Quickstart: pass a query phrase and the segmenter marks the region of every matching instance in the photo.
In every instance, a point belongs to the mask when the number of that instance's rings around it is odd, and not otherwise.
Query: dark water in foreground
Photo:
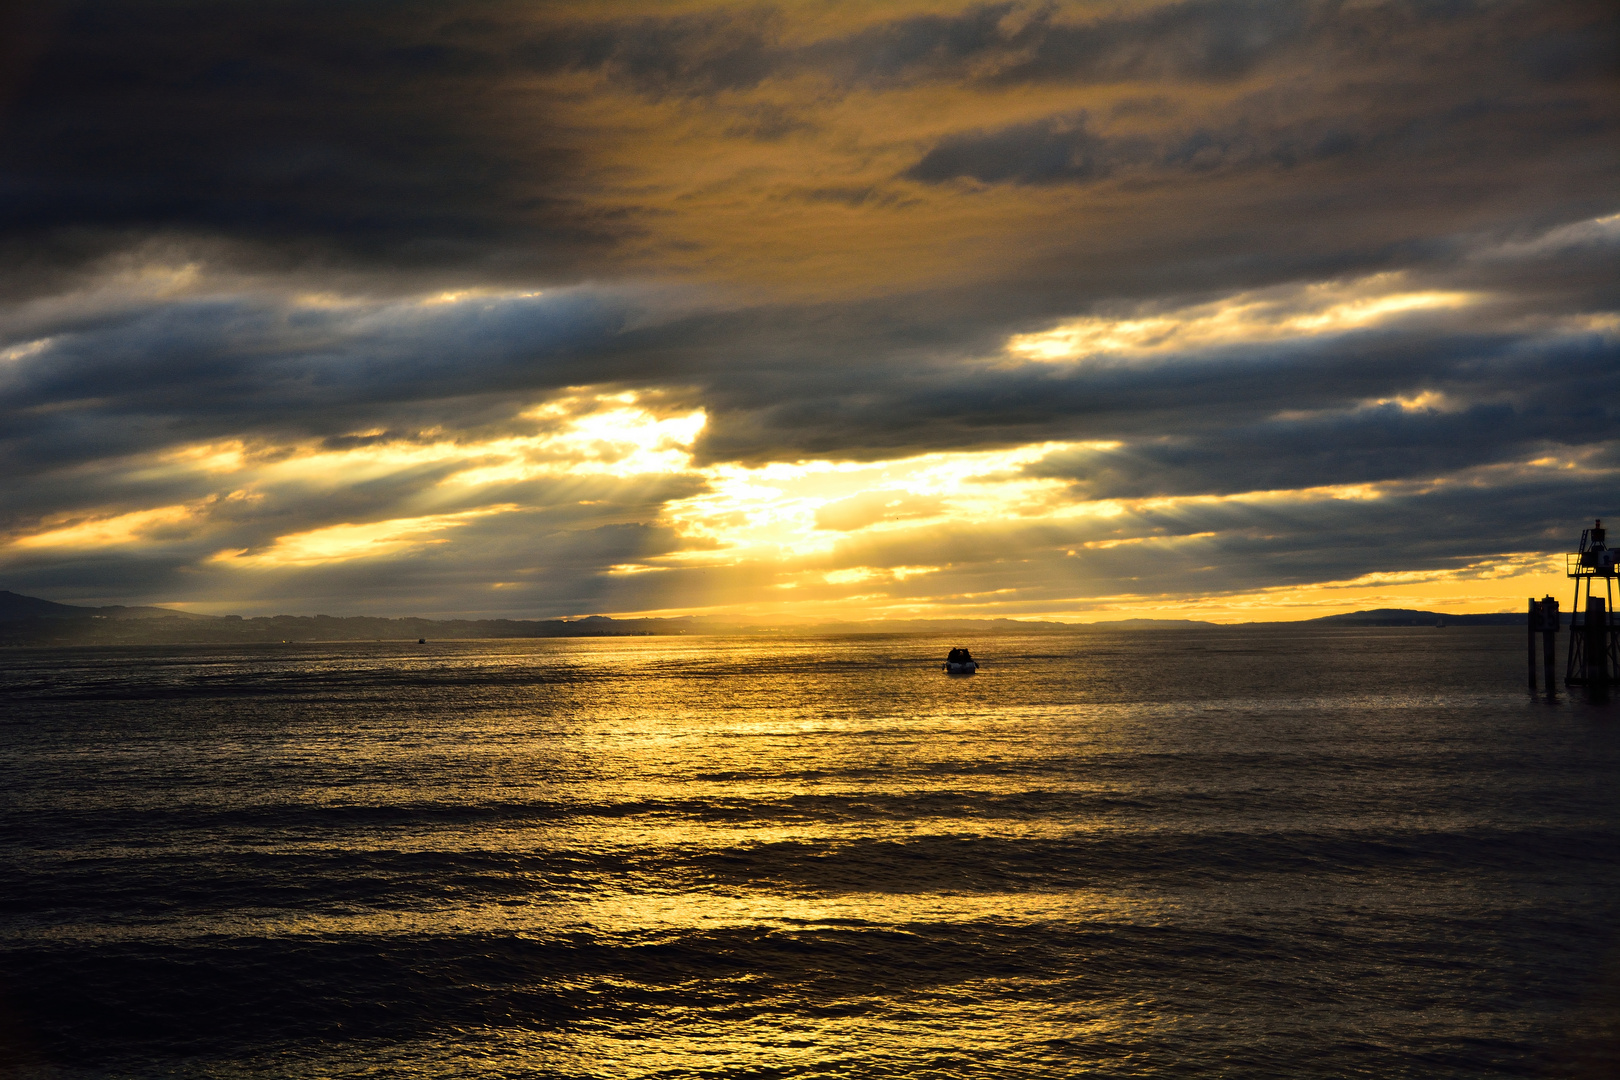
[[[0,664],[0,1056],[38,1077],[906,1076],[1429,1077],[1620,1075],[1620,707],[1528,698],[1520,630],[1187,631],[989,638],[970,642],[987,666],[974,678],[942,676],[936,664],[952,641],[926,636],[782,640],[688,638],[4,652]]]

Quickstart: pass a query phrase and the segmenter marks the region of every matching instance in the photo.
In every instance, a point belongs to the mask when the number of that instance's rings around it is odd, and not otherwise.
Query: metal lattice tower
[[[1566,555],[1566,574],[1576,582],[1572,606],[1569,649],[1565,681],[1567,685],[1606,685],[1620,680],[1620,657],[1617,653],[1617,638],[1613,615],[1616,565],[1620,550],[1606,545],[1606,531],[1599,519],[1592,528],[1583,531],[1578,552]],[[1594,592],[1594,585],[1600,581],[1605,585],[1601,597]]]

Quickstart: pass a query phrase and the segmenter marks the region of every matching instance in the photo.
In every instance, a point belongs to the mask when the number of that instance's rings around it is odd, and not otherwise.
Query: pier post
[[[1528,631],[1529,691],[1534,694],[1537,690],[1536,653],[1536,636],[1540,614],[1538,602],[1533,597],[1529,601],[1527,625]]]
[[[1560,627],[1560,616],[1558,602],[1550,595],[1541,600],[1530,599],[1528,613],[1528,648],[1529,686],[1532,693],[1537,691],[1537,683],[1535,637],[1538,631],[1542,634],[1543,654],[1543,663],[1548,695],[1555,693],[1554,668],[1556,635]]]
[[[1585,613],[1584,640],[1585,677],[1588,686],[1605,686],[1608,681],[1608,622],[1605,598],[1589,596]]]
[[[1541,603],[1541,609],[1543,629],[1543,650],[1545,679],[1548,695],[1555,693],[1555,661],[1556,635],[1560,628],[1560,614],[1558,601],[1548,595]]]

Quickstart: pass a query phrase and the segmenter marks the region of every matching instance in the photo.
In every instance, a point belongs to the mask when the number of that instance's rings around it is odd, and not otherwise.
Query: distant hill
[[[691,620],[651,619],[616,620],[600,616],[569,620],[433,620],[417,618],[334,617],[326,616],[213,617],[159,608],[82,608],[8,594],[0,599],[0,644],[16,646],[73,645],[253,644],[258,643],[446,639],[630,636],[692,633]]]
[[[33,597],[25,596],[4,590],[0,590],[0,619],[6,620],[36,617],[88,617],[94,609],[70,606]]]
[[[548,620],[387,618],[363,616],[203,616],[161,608],[77,607],[8,593],[0,594],[0,645],[209,644],[347,641],[701,635],[812,635],[894,633],[934,633],[958,635],[1068,631],[1084,628],[1056,622],[1026,622],[1009,619],[963,620],[908,620],[820,623],[798,620],[752,623],[714,617],[693,617],[616,619],[604,616]]]
[[[121,605],[98,607],[84,607],[62,604],[0,589],[0,621],[31,618],[83,618],[128,619],[176,618],[192,620],[211,620],[217,617],[159,607],[128,607]]]
[[[1410,609],[1373,609],[1301,621],[1315,625],[1368,626],[1388,627],[1403,626],[1489,626],[1524,625],[1528,615],[1524,612],[1510,612],[1457,615]]]
[[[0,590],[0,645],[239,644],[290,642],[693,635],[698,634],[749,635],[915,634],[930,633],[960,637],[1008,633],[1076,633],[1125,630],[1222,629],[1221,624],[1189,620],[1126,619],[1088,624],[1006,619],[922,619],[818,622],[797,618],[749,623],[712,616],[620,619],[603,616],[551,620],[382,618],[365,616],[210,616],[158,607],[87,607],[68,605]],[[1458,615],[1407,609],[1375,609],[1293,622],[1243,625],[1357,627],[1522,626],[1524,612]]]

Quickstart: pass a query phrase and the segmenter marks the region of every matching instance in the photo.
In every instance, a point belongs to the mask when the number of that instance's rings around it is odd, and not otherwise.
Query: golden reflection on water
[[[1291,634],[1256,631],[986,637],[971,643],[986,666],[970,680],[941,675],[946,638],[656,639],[346,645],[149,660],[124,678],[150,702],[41,755],[41,781],[13,798],[18,809],[63,815],[53,768],[98,778],[73,792],[82,832],[28,848],[29,872],[49,890],[125,891],[116,903],[75,902],[0,919],[11,948],[170,958],[263,977],[266,1013],[305,991],[385,1017],[362,1031],[320,1036],[244,1023],[260,1043],[197,1076],[939,1076],[1220,1073],[1264,1043],[1317,1047],[1373,1029],[1396,1041],[1495,1039],[1541,1021],[1530,1013],[1410,1006],[1448,993],[1436,968],[1506,985],[1522,968],[1490,926],[1547,925],[1547,895],[1511,868],[1570,841],[1543,819],[1567,804],[1576,833],[1600,813],[1559,765],[1557,799],[1526,783],[1515,741],[1529,722],[1483,686],[1504,660],[1488,650],[1438,669],[1435,634],[1379,651],[1370,635],[1323,636],[1304,669]],[[1251,1058],[1253,1075],[1291,1075],[1281,1060]]]
[[[181,942],[221,934],[334,937],[460,934],[514,934],[540,941],[581,932],[636,936],[652,940],[692,932],[747,930],[764,934],[863,929],[906,933],[908,928],[982,922],[1004,928],[1138,921],[1168,914],[1176,905],[1092,889],[1055,892],[892,892],[800,896],[768,893],[628,892],[597,895],[545,895],[544,883],[537,883],[534,897],[497,903],[414,905],[411,910],[298,913],[270,908],[235,912],[226,917],[52,927],[50,937],[89,941],[150,940],[155,934],[164,940]]]

